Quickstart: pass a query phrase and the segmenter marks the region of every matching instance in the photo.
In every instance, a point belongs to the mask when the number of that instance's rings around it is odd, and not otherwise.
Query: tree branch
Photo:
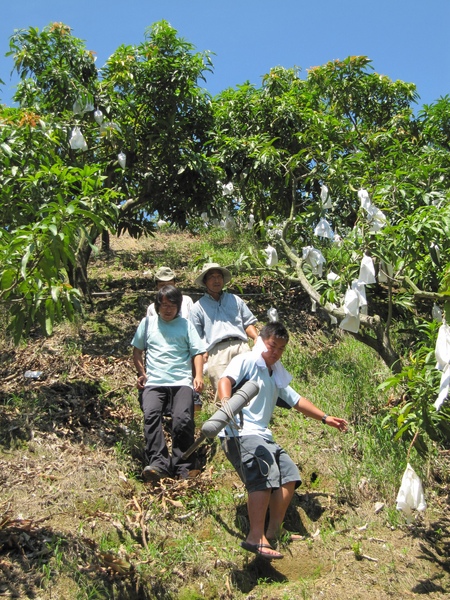
[[[354,338],[376,351],[384,361],[395,373],[401,369],[401,365],[399,356],[392,347],[389,335],[389,328],[387,324],[383,324],[379,315],[360,315],[360,325],[363,330],[357,333],[349,332]],[[335,317],[336,319],[341,320],[345,317],[345,312],[343,308],[333,308],[329,304],[323,305],[321,296],[308,280],[303,270],[303,259],[293,252],[286,241],[287,232],[292,220],[287,220],[283,228],[281,240],[285,253],[294,266],[296,271],[297,278],[290,277],[290,279],[299,283],[312,300],[314,300],[327,314]],[[370,330],[374,335],[364,332],[364,328]]]

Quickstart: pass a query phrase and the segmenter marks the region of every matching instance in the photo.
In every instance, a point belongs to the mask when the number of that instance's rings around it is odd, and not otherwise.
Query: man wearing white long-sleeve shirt
[[[206,288],[206,292],[194,305],[189,314],[189,319],[196,329],[199,335],[206,343],[207,353],[203,356],[208,366],[208,375],[215,392],[218,382],[223,372],[233,357],[240,353],[249,352],[248,337],[256,341],[258,332],[255,326],[257,320],[244,301],[236,295],[223,291],[223,287],[232,280],[230,272],[225,268],[216,263],[209,263],[204,265],[202,271],[195,281],[196,285],[201,285]]]

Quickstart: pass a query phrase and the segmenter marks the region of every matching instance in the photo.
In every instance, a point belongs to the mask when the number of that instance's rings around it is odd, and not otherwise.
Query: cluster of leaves
[[[87,264],[96,239],[102,233],[128,231],[135,236],[152,230],[155,214],[184,227],[191,216],[208,203],[217,190],[215,168],[208,163],[205,150],[206,132],[211,126],[210,98],[197,84],[211,66],[209,54],[195,53],[192,45],[177,37],[176,31],[164,21],[148,29],[143,43],[135,47],[121,46],[108,60],[101,72],[95,67],[95,55],[86,49],[83,41],[72,36],[69,26],[55,22],[40,32],[34,28],[16,31],[10,40],[10,52],[20,79],[14,99],[20,108],[2,108],[0,114],[0,240],[1,269],[0,298],[2,305],[8,308],[10,328],[17,342],[38,321],[46,333],[51,333],[54,320],[62,316],[71,318],[79,306],[80,292],[88,293]],[[86,144],[84,148],[72,147],[71,140],[77,127]],[[118,155],[121,151],[125,156],[126,166],[119,166]]]

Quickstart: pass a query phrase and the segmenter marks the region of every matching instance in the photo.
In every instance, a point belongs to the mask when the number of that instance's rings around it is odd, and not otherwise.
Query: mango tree
[[[389,79],[371,71],[370,61],[364,57],[352,57],[311,69],[306,80],[300,80],[297,70],[273,69],[264,79],[260,89],[247,85],[226,91],[217,98],[214,106],[216,125],[214,144],[217,159],[233,183],[241,211],[254,213],[267,233],[283,231],[278,243],[294,269],[282,277],[300,283],[324,318],[337,322],[352,335],[375,350],[396,375],[401,373],[413,343],[417,348],[430,342],[429,326],[417,327],[431,321],[431,307],[433,300],[445,308],[443,278],[449,254],[449,194],[446,183],[449,171],[448,121],[443,99],[433,110],[429,106],[418,118],[413,115],[412,106],[417,97],[414,85]],[[360,276],[363,260],[371,265],[373,279],[361,287]],[[346,302],[347,293],[358,298],[354,315]],[[431,375],[435,389],[437,375]]]
[[[177,37],[176,31],[164,21],[147,29],[144,43],[137,46],[122,46],[111,56],[100,72],[95,65],[95,53],[86,49],[84,42],[72,36],[70,28],[62,23],[53,23],[41,32],[34,28],[18,31],[11,37],[10,52],[20,79],[14,99],[19,105],[18,109],[3,108],[1,120],[0,180],[1,250],[5,259],[2,263],[1,299],[13,316],[10,326],[17,340],[38,319],[50,333],[54,318],[64,313],[71,317],[79,289],[88,295],[87,264],[98,237],[102,232],[127,230],[134,235],[152,231],[156,214],[182,226],[217,194],[215,167],[207,161],[204,146],[206,132],[211,126],[210,98],[197,83],[212,66],[209,54],[195,53],[192,45]]]

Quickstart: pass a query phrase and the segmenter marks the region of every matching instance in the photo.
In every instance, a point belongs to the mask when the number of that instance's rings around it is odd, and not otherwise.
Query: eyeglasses
[[[164,309],[168,310],[172,309],[176,309],[177,307],[176,303],[174,303],[169,301],[167,302],[162,302],[160,305],[160,309]]]

